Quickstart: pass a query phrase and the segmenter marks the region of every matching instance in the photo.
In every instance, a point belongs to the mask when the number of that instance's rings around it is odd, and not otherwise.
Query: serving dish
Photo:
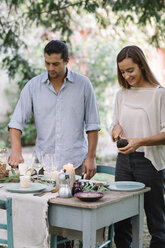
[[[100,192],[79,192],[74,195],[74,196],[79,199],[86,202],[93,202],[98,200],[104,196],[104,194]]]

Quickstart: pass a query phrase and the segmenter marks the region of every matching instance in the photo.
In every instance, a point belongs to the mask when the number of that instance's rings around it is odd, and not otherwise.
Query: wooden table
[[[143,238],[143,215],[144,193],[150,190],[149,188],[145,188],[145,189],[137,191],[131,192],[125,192],[109,191],[105,193],[104,197],[99,200],[95,202],[83,202],[76,198],[57,198],[49,200],[49,208],[48,212],[49,224],[53,226],[70,229],[77,230],[82,232],[83,246],[85,248],[96,248],[96,230],[110,225],[119,221],[127,218],[132,217],[133,221],[132,225],[133,229],[133,248],[142,248]]]

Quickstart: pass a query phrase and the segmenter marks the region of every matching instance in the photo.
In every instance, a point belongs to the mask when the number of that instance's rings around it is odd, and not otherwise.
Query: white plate
[[[80,180],[81,178],[81,176],[79,175],[75,175],[75,180]]]
[[[22,188],[20,187],[20,183],[11,183],[9,184],[5,187],[7,191],[17,193],[30,193],[39,192],[45,189],[47,186],[43,184],[37,183],[30,183],[30,186],[27,188]]]
[[[139,182],[129,181],[116,181],[118,182],[114,182],[110,183],[109,188],[110,190],[117,191],[134,191],[139,190],[145,188],[145,184]]]

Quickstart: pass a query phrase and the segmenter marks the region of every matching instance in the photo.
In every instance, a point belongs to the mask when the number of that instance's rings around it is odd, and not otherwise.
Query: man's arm
[[[89,178],[93,177],[96,172],[96,149],[98,141],[98,131],[96,130],[92,131],[88,131],[87,133],[88,139],[88,155],[84,163],[83,168],[83,174],[87,173],[86,174],[86,179],[91,179]]]
[[[21,137],[21,131],[19,129],[11,128],[10,127],[10,131],[11,147],[11,153],[8,159],[8,164],[12,166],[11,167],[15,168],[17,167],[19,163],[23,163],[24,161],[22,154]]]

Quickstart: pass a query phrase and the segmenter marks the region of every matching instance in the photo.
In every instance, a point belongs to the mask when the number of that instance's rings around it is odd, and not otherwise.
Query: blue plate
[[[117,181],[119,182],[114,182],[110,183],[109,189],[115,191],[134,191],[139,190],[145,188],[145,184],[139,182],[129,181]]]
[[[38,183],[33,183],[31,182],[29,187],[27,188],[22,188],[20,187],[20,183],[11,183],[6,186],[6,190],[10,192],[17,193],[30,193],[39,192],[43,190],[47,187],[46,185]]]

